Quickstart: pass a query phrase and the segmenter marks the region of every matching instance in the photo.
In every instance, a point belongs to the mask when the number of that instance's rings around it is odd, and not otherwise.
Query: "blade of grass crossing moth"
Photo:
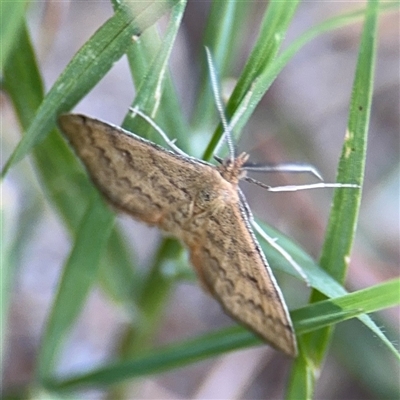
[[[361,185],[363,181],[368,127],[372,99],[373,81],[376,47],[378,7],[378,1],[370,0],[368,3],[360,46],[350,106],[348,126],[339,165],[337,181],[345,183],[349,182],[356,183]],[[349,260],[358,215],[361,196],[361,190],[352,190],[336,189],[321,258],[321,266],[329,272],[336,279],[343,281]],[[327,329],[306,335],[301,340],[303,351],[307,353],[307,357],[313,360],[312,365],[308,364],[311,369],[308,375],[312,375],[314,380],[307,397],[312,396],[320,367],[330,340],[331,329]],[[287,398],[298,398],[299,385],[295,385],[295,381],[291,379]],[[317,301],[324,297],[317,292],[312,292],[311,301]],[[296,376],[296,370],[293,370],[292,376]]]
[[[77,234],[72,250],[64,268],[55,300],[53,304],[42,340],[38,363],[39,376],[44,382],[49,379],[54,371],[54,364],[59,353],[64,339],[81,311],[91,285],[96,281],[99,264],[114,222],[114,215],[105,204],[97,193],[88,208]]]
[[[41,105],[31,125],[7,162],[2,172],[3,178],[12,165],[19,161],[38,143],[43,140],[54,125],[56,116],[74,106],[83,96],[89,92],[123,54],[132,41],[132,36],[140,34],[144,29],[157,21],[170,7],[170,2],[154,2],[141,14],[133,17],[123,6],[103,25],[79,51],[52,87]]]
[[[155,57],[162,58],[157,54],[162,52],[163,49],[171,47],[168,43],[174,43],[176,33],[170,33],[179,27],[184,8],[185,2],[178,2],[173,8],[171,19],[176,22],[171,21],[165,37],[161,40],[159,31],[156,26],[151,26],[128,48],[126,53],[128,58],[131,74],[137,88],[141,87],[141,82],[146,78],[146,74],[152,78],[158,79],[159,74],[149,71],[152,62],[155,63]],[[168,132],[174,132],[174,134],[179,141],[181,147],[185,149],[185,135],[189,130],[182,118],[181,113],[175,112],[180,106],[177,97],[168,69],[165,69],[165,88],[161,91],[162,95],[162,99],[160,103],[160,111],[157,115],[157,119],[160,125]],[[132,123],[128,113],[124,120],[128,123],[121,124],[123,128],[137,132],[142,136],[149,139],[149,128],[148,124],[142,124],[139,130],[137,126],[131,127],[128,125]],[[141,6],[140,3],[129,3],[133,13],[136,13],[136,7]],[[135,101],[137,101],[137,97],[143,97],[142,101],[145,105],[146,96],[137,94]],[[113,0],[114,9],[119,7],[119,2]],[[144,84],[147,88],[152,87],[148,82]],[[169,55],[164,60],[169,60]],[[140,124],[138,119],[136,125]]]
[[[137,89],[136,97],[131,107],[137,106],[148,115],[155,120],[159,108],[161,104],[162,95],[164,90],[164,83],[168,73],[168,63],[169,59],[183,15],[186,5],[186,1],[180,0],[172,9],[169,23],[165,37],[159,49],[153,59],[145,75],[141,80]],[[124,120],[122,126],[127,129],[133,132],[139,132],[145,137],[156,143],[160,143],[160,136],[152,134],[152,128],[141,118],[132,118],[132,114],[128,113]],[[186,139],[186,135],[182,132],[174,132],[174,138],[178,138],[182,141]],[[174,112],[169,118],[174,118]]]
[[[138,299],[138,305],[140,309],[139,318],[132,331],[126,333],[123,348],[125,356],[132,356],[138,351],[142,351],[150,342],[160,320],[160,316],[173,283],[173,279],[168,279],[161,270],[165,260],[162,255],[171,247],[175,249],[175,255],[179,255],[176,242],[165,238],[159,247],[159,253],[142,283],[145,292],[146,301],[141,301],[142,295]],[[144,77],[140,81],[136,97],[133,104],[153,115],[157,113],[159,106],[163,112],[163,106],[160,102],[164,89],[164,81],[169,78],[168,69],[168,62],[177,33],[181,23],[186,4],[185,0],[181,1],[173,7],[165,38],[155,54],[153,49],[143,47],[135,51],[140,51],[143,59],[152,60]],[[131,131],[140,132],[141,136],[149,137],[150,125],[140,118],[132,119],[128,113],[122,126]],[[174,135],[181,139],[186,138],[183,133],[174,131]],[[175,92],[165,97],[176,98]],[[173,119],[175,114],[180,114],[175,112],[168,119]],[[180,145],[183,140],[179,140]]]
[[[186,149],[187,134],[190,130],[183,118],[182,114],[175,111],[180,109],[180,106],[175,88],[168,70],[167,71],[164,91],[162,91],[162,99],[160,103],[160,109],[157,115],[157,122],[167,132],[174,132],[174,137],[176,137],[180,147]],[[137,42],[129,47],[127,54],[131,74],[137,88],[147,72],[151,63],[163,42],[160,36],[158,28],[153,26],[146,30]]]

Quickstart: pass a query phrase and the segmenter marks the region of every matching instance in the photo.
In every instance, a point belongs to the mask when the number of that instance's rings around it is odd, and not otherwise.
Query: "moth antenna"
[[[267,243],[281,254],[298,273],[303,279],[306,282],[307,286],[310,286],[310,282],[307,276],[304,271],[301,267],[292,257],[286,250],[277,243],[277,239],[275,239],[266,234],[266,233],[256,221],[251,217],[250,221],[253,227],[259,234],[263,239],[267,241]]]
[[[216,69],[213,61],[211,53],[208,47],[205,47],[211,82],[212,89],[216,106],[218,112],[223,126],[224,132],[220,142],[216,148],[216,152],[218,151],[222,142],[226,141],[229,151],[229,155],[232,162],[235,157],[235,150],[232,138],[230,126],[228,124],[224,109],[220,91],[218,86],[218,82]]]
[[[330,188],[360,188],[360,185],[355,184],[335,183],[327,183],[321,182],[319,183],[312,184],[296,185],[287,185],[283,186],[269,187],[268,190],[272,192],[283,192],[296,191],[313,189]]]
[[[315,189],[328,188],[360,188],[360,185],[354,184],[332,183],[326,183],[322,182],[314,184],[294,185],[275,186],[275,187],[265,184],[255,179],[246,176],[242,179],[248,182],[255,184],[271,192],[291,192],[295,191]]]
[[[257,231],[261,237],[265,240],[285,258],[288,262],[298,273],[303,279],[306,282],[307,286],[311,286],[309,280],[307,276],[301,267],[291,256],[287,251],[277,244],[277,239],[272,238],[268,235],[265,232],[255,221],[251,211],[244,196],[243,192],[239,188],[239,195],[241,203],[247,215],[247,219],[253,227],[255,231]]]
[[[171,140],[163,130],[158,126],[153,119],[141,111],[138,106],[133,107],[135,108],[130,108],[131,113],[132,111],[133,116],[138,115],[150,124],[160,135],[164,140],[169,147],[177,153],[183,156],[192,158],[177,146],[175,144],[176,139]]]
[[[323,180],[322,176],[316,167],[310,164],[304,163],[293,163],[271,164],[258,164],[246,162],[242,167],[242,169],[247,171],[254,172],[272,172],[295,173],[309,173],[313,175],[322,181]]]

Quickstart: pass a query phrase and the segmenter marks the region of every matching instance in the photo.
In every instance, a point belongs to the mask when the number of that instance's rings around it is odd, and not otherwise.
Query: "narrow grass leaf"
[[[169,8],[169,2],[152,2],[140,15],[132,16],[123,6],[107,21],[103,25],[79,51],[57,80],[41,105],[28,130],[7,162],[2,172],[3,177],[11,166],[22,159],[32,148],[36,144],[43,140],[54,125],[57,115],[70,109],[103,77],[112,66],[124,53],[127,47],[131,44],[132,36],[141,34],[144,29],[157,21]]]
[[[176,4],[172,9],[169,25],[162,45],[150,65],[145,75],[138,85],[136,97],[132,106],[137,106],[154,120],[161,104],[162,94],[164,90],[164,85],[168,72],[168,62],[182,19],[186,5],[186,1],[180,0]],[[141,132],[141,135],[150,139],[155,142],[160,142],[159,135],[155,135],[149,136],[148,132],[152,130],[148,123],[139,117],[133,119],[131,113],[128,113],[123,123],[123,127],[133,132]]]
[[[372,0],[368,4],[360,46],[359,56],[356,68],[349,113],[348,126],[338,168],[337,182],[354,183],[362,186],[364,174],[368,130],[373,88],[373,78],[376,48],[378,5],[378,1]],[[331,275],[341,283],[344,279],[350,259],[350,254],[355,232],[361,199],[361,190],[346,190],[336,189],[320,261],[321,266]],[[310,336],[309,343],[314,349],[313,354],[319,354],[318,359],[322,359],[326,345],[321,345],[319,351],[314,351],[319,347],[314,337]],[[322,299],[318,293],[313,293],[311,301]],[[326,331],[325,335],[329,336],[330,332]]]
[[[248,17],[254,9],[251,4],[242,2],[230,1],[225,2],[213,1],[208,16],[207,25],[202,43],[210,49],[219,76],[225,76],[232,67],[237,62],[236,57],[242,31],[235,28],[238,26],[245,26],[248,21]],[[208,129],[215,120],[216,112],[216,108],[210,84],[210,78],[206,60],[206,53],[201,48],[198,56],[201,67],[200,83],[200,87],[193,118],[193,125],[195,130]]]
[[[227,105],[226,110],[227,117],[230,119],[233,115],[241,101],[245,99],[248,93],[253,90],[254,82],[257,78],[268,66],[273,60],[278,52],[283,41],[289,25],[294,15],[299,2],[297,1],[285,0],[283,1],[272,1],[268,3],[268,7],[265,13],[258,38],[247,62],[241,74]],[[215,148],[222,134],[222,126],[220,124],[213,136],[203,156],[204,160],[209,160],[212,156]]]
[[[153,350],[146,354],[141,355],[133,360],[120,362],[63,380],[49,382],[50,386],[59,389],[71,389],[81,385],[107,385],[117,383],[125,379],[157,373],[179,367],[204,359],[234,350],[262,344],[263,342],[245,328],[234,326],[212,333],[206,334],[179,344]],[[346,320],[358,314],[353,312],[356,308],[359,313],[370,312],[398,304],[398,298],[394,295],[399,288],[400,282],[398,279],[371,288],[325,301],[320,307],[327,311],[324,326]],[[319,315],[320,309],[316,309],[318,303],[293,311],[292,315],[296,333],[300,335],[312,329],[318,329],[321,325],[320,321],[310,319],[311,314]],[[365,301],[366,296],[378,294],[386,290],[391,293],[378,307],[373,301]],[[300,374],[310,382],[307,369],[301,369]],[[337,317],[337,307],[344,307],[340,321]],[[304,316],[306,321],[301,320]]]
[[[24,23],[24,18],[28,2],[28,0],[11,1],[1,0],[0,5],[0,41],[1,45],[0,58],[0,70],[2,71],[14,44],[15,44],[15,39],[19,36],[19,31]]]
[[[35,166],[45,195],[50,203],[58,212],[67,228],[74,235],[89,203],[96,190],[70,149],[57,131],[53,129],[43,142],[35,147],[33,151]],[[4,73],[4,87],[11,99],[19,121],[23,129],[27,129],[42,101],[44,96],[42,81],[28,33],[24,24],[20,31],[18,39],[5,66]],[[114,228],[107,247],[106,257],[102,259],[100,276],[107,278],[102,280],[109,294],[116,300],[130,300],[135,294],[133,287],[137,280],[131,265],[132,261],[130,256],[119,232]]]
[[[294,319],[298,321],[295,325],[297,329],[302,332],[318,329],[318,324],[321,327],[334,324],[336,319],[339,322],[357,315],[373,312],[395,306],[400,304],[400,279],[395,279],[362,290],[339,297],[317,302],[296,310],[292,314]]]
[[[368,127],[372,99],[374,66],[375,62],[378,12],[378,0],[369,0],[363,30],[350,105],[348,125],[338,169],[337,181],[344,183],[355,183],[362,185],[364,173]],[[321,266],[341,283],[344,279],[350,259],[350,254],[355,232],[361,198],[361,190],[346,190],[336,189],[320,262]],[[306,358],[313,361],[306,364],[309,369],[308,376],[313,376],[314,380],[307,397],[311,397],[319,374],[320,367],[330,340],[332,330],[328,328],[305,335],[301,341],[302,351],[306,354]],[[394,348],[381,331],[368,316],[363,315],[360,319],[382,339],[394,352]],[[295,386],[292,379],[289,392],[292,398],[303,385]],[[317,301],[324,297],[319,291],[314,291],[311,296],[311,302]],[[294,370],[292,377],[297,374]]]
[[[114,220],[114,215],[105,204],[97,193],[89,207],[76,236],[74,245],[63,271],[56,298],[53,304],[42,340],[42,344],[38,363],[39,375],[42,380],[49,378],[54,371],[54,363],[58,355],[64,339],[81,311],[89,290],[96,279],[102,251],[98,250],[104,249],[110,234]]]

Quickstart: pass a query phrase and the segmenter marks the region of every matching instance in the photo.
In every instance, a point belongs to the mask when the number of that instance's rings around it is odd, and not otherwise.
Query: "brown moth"
[[[274,347],[293,357],[297,356],[297,344],[290,316],[281,292],[252,230],[249,220],[251,214],[237,184],[243,173],[242,167],[248,157],[245,153],[233,159],[227,159],[218,167],[188,156],[177,154],[120,128],[83,115],[65,114],[58,118],[59,126],[86,167],[94,183],[113,206],[148,224],[156,226],[182,241],[189,250],[191,261],[204,288],[220,303],[227,314],[249,328]]]

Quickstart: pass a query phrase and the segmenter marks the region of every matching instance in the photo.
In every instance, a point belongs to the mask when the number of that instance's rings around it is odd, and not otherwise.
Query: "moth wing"
[[[91,178],[111,204],[117,208],[149,224],[160,225],[160,222],[169,211],[172,204],[189,204],[192,196],[186,182],[191,182],[199,176],[198,167],[209,168],[203,164],[196,165],[193,160],[189,161],[150,142],[120,128],[86,116],[73,114],[60,115],[58,120],[59,126],[90,174]]]
[[[240,323],[248,327],[272,345],[293,357],[297,355],[297,346],[290,316],[279,288],[256,239],[249,225],[242,206],[238,204],[228,205],[210,217],[202,239],[197,241],[197,245],[191,247],[191,259],[204,286],[220,303],[226,312]]]

